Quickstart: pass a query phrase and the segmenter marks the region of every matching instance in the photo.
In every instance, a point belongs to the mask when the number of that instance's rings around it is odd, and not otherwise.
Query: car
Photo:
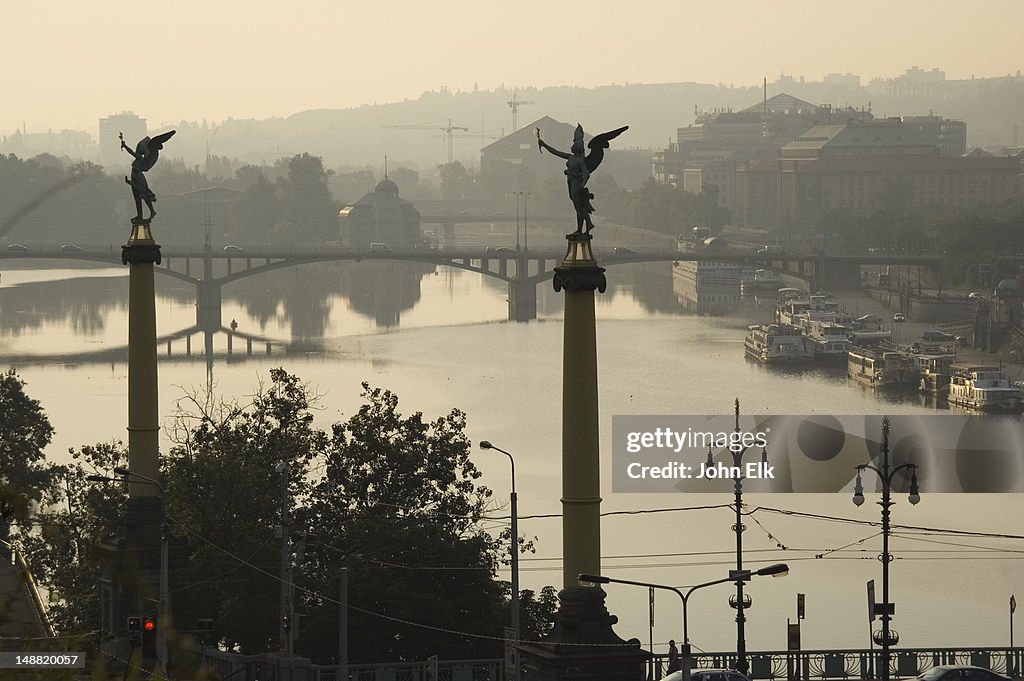
[[[896,323],[902,323],[906,321],[905,314],[901,312],[898,312],[893,315],[892,321]]]
[[[881,322],[881,318],[877,315],[871,314],[866,314],[862,316],[855,319],[854,321],[863,324],[877,324]]]
[[[920,674],[915,678],[919,681],[1008,681],[1009,677],[991,671],[985,668],[967,665],[941,665],[932,668]]]
[[[938,330],[927,330],[921,333],[921,337],[924,341],[931,342],[936,342],[940,343],[945,342],[953,342],[956,338],[951,334]]]
[[[246,250],[239,246],[235,245],[227,245],[223,247],[223,252],[243,252]]]
[[[516,251],[513,249],[506,247],[487,247],[485,250],[486,253],[505,254],[514,254]]]
[[[82,248],[76,245],[70,244],[63,244],[61,247],[61,251],[66,252],[82,252],[83,250]]]
[[[613,250],[614,253],[619,254],[635,254],[637,251],[624,247],[620,246],[616,246]]]
[[[984,293],[978,292],[972,292],[968,294],[968,299],[981,301],[988,300]]]
[[[7,248],[8,251],[21,252],[27,252],[29,249],[25,246],[21,244],[14,243],[8,245]]]
[[[375,242],[370,244],[369,249],[370,252],[392,252],[393,249],[386,243]]]
[[[690,677],[692,681],[751,681],[748,677],[737,671],[730,669],[692,669]],[[662,681],[682,681],[682,669],[671,673],[663,677]]]
[[[757,251],[757,255],[784,255],[784,250],[780,246],[774,245],[766,245]]]

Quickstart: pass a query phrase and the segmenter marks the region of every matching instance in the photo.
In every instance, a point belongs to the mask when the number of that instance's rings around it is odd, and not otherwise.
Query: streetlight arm
[[[151,484],[157,487],[162,496],[165,492],[163,485],[156,479],[134,472],[127,468],[123,467],[114,467],[114,473],[131,478],[137,478],[139,481]]]

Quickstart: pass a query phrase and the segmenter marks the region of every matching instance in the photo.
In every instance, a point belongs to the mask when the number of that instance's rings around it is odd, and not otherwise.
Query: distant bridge
[[[196,285],[197,324],[203,328],[220,328],[221,289],[225,284],[274,270],[306,264],[341,261],[409,261],[456,268],[503,280],[508,284],[509,320],[521,321],[535,319],[537,303],[536,285],[551,278],[554,269],[564,256],[564,250],[522,250],[469,246],[441,249],[412,248],[367,251],[348,248],[271,248],[215,250],[185,246],[168,246],[162,249],[162,261],[154,271]],[[868,254],[789,253],[783,254],[680,252],[673,249],[630,249],[616,247],[606,249],[594,248],[595,256],[602,266],[638,263],[690,261],[734,263],[779,269],[806,280],[813,288],[830,288],[845,285],[859,286],[861,266],[902,265],[936,268],[941,262],[937,256],[907,256]],[[0,261],[16,259],[37,259],[99,262],[113,266],[121,264],[121,253],[112,246],[97,247],[34,245],[0,250]],[[223,273],[215,275],[215,265]]]

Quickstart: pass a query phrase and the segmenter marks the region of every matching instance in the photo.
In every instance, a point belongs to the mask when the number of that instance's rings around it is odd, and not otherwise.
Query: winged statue
[[[629,128],[626,126],[594,136],[587,145],[591,152],[584,154],[584,130],[579,123],[575,129],[573,142],[569,152],[562,152],[543,141],[540,136],[540,128],[536,129],[538,148],[542,153],[545,148],[550,153],[566,160],[566,170],[568,193],[576,211],[577,223],[576,234],[584,233],[584,225],[586,225],[585,233],[589,234],[594,226],[590,216],[595,210],[591,202],[595,195],[586,187],[590,177],[604,159],[604,150],[609,148],[611,141]]]
[[[138,214],[132,219],[132,223],[148,223],[156,215],[153,204],[156,200],[156,196],[149,186],[144,173],[151,169],[158,160],[159,152],[176,131],[172,130],[153,137],[148,136],[139,141],[133,151],[124,141],[123,133],[120,134],[121,146],[133,159],[130,178],[126,177],[125,180],[131,187]],[[149,218],[143,218],[142,204],[144,201],[150,212]]]

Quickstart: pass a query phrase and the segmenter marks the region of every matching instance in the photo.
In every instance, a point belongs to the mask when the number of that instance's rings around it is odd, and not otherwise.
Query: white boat
[[[951,377],[951,368],[955,360],[955,354],[920,354],[915,356],[915,360],[920,370],[919,391],[927,395],[944,395],[948,394]]]
[[[814,359],[814,351],[799,327],[783,324],[759,324],[749,326],[745,341],[745,355],[759,362],[772,364],[808,362]]]
[[[983,410],[1018,410],[1022,403],[1022,392],[1020,388],[1013,386],[1003,374],[999,367],[990,365],[952,364],[948,401],[970,409]]]
[[[898,349],[881,346],[877,347],[866,347],[854,346],[848,354],[848,378],[874,388],[901,389],[915,389],[919,388],[920,370],[914,361],[913,355]]]
[[[832,322],[810,321],[804,324],[807,339],[814,352],[815,358],[818,362],[840,363],[847,360],[848,354],[853,346],[848,337],[850,331],[846,326]]]

